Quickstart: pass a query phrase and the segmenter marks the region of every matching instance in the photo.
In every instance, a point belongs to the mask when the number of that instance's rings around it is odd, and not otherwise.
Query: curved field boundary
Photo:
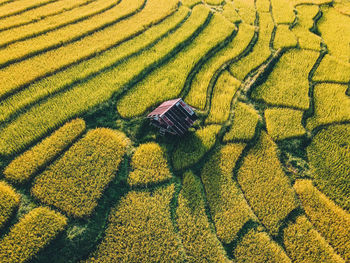
[[[185,85],[187,80],[194,68],[204,60],[210,53],[210,51],[214,49],[234,34],[235,27],[220,15],[214,15],[212,19],[204,30],[194,39],[192,43],[179,53],[167,64],[146,77],[143,81],[139,83],[128,92],[117,104],[118,111],[122,117],[131,117],[140,115],[153,106],[165,100],[179,96],[182,89]]]
[[[9,66],[0,72],[0,78],[3,78],[3,83],[4,87],[0,93],[0,98],[8,95],[23,87],[23,85],[28,84],[39,78],[42,78],[72,64],[82,61],[114,46],[132,38],[141,33],[148,27],[162,20],[177,10],[178,6],[176,0],[164,2],[160,2],[160,0],[149,0],[141,12],[119,22],[112,26],[85,37],[83,39],[39,55],[27,60]],[[128,10],[121,11],[121,15]],[[31,67],[31,71],[24,70]],[[127,14],[132,15],[132,13]]]
[[[36,177],[31,191],[32,195],[44,203],[54,206],[71,216],[78,218],[89,216],[95,208],[103,192],[116,175],[120,164],[124,156],[129,141],[123,133],[104,128],[99,128],[90,131],[80,140],[76,143],[59,159],[51,165],[41,174]]]
[[[144,77],[144,75],[158,67],[175,55],[180,50],[190,42],[192,37],[200,32],[206,24],[209,11],[205,8],[206,12],[198,12],[196,17],[189,21],[188,27],[182,27],[167,37],[162,39],[156,45],[145,51],[124,61],[116,67],[108,70],[90,79],[86,82],[80,83],[70,90],[52,97],[47,101],[33,107],[28,111],[19,117],[5,128],[0,131],[0,147],[3,146],[0,154],[8,155],[18,151],[20,148],[32,143],[49,131],[54,129],[66,121],[109,99],[116,92],[121,93],[136,81]],[[36,113],[37,109],[46,115]],[[33,124],[29,125],[28,120]],[[46,110],[42,111],[43,107]],[[35,129],[34,134],[32,129]],[[154,3],[159,6],[157,2]]]
[[[66,124],[32,148],[16,158],[5,168],[4,173],[6,180],[16,183],[23,183],[31,178],[36,173],[43,168],[63,151],[71,145],[85,130],[85,122],[81,119],[76,119]]]
[[[166,37],[181,27],[187,27],[184,24],[190,14],[188,9],[184,7],[180,7],[178,11],[168,17],[164,20],[131,39],[89,59],[82,61],[54,74],[36,82],[6,99],[0,102],[0,123],[12,116],[21,109],[26,108],[47,97],[74,85],[74,83],[87,81],[88,78],[92,78],[93,76],[116,66],[131,56],[135,56],[145,50],[149,49],[162,39]]]
[[[40,1],[32,0],[20,0],[16,1],[10,2],[3,6],[0,6],[0,19],[19,14],[32,9],[54,2],[59,1],[57,0],[38,0]]]
[[[126,1],[120,2],[122,3],[100,14],[95,15],[90,18],[80,22],[72,24],[66,27],[53,31],[41,36],[9,45],[4,49],[0,50],[0,68],[2,68],[16,62],[19,62],[32,57],[38,54],[52,50],[61,46],[65,46],[71,43],[88,38],[88,36],[93,35],[96,37],[94,33],[98,35],[105,29],[109,29],[122,20],[131,16],[132,17],[143,9],[147,1],[145,0],[137,0],[131,5]]]
[[[61,1],[54,2],[44,6],[26,12],[21,14],[1,19],[0,20],[0,32],[18,27],[32,23],[38,22],[40,20],[66,12],[82,6],[86,5],[97,0],[79,0],[73,2],[69,0],[59,0]]]
[[[4,225],[10,218],[17,207],[19,206],[20,202],[20,195],[9,185],[3,181],[0,181],[0,231]]]

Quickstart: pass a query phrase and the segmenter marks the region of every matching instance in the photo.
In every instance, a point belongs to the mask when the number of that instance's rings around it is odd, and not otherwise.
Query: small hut
[[[188,105],[180,98],[171,100],[164,102],[150,113],[146,116],[152,121],[150,123],[160,129],[160,133],[163,135],[167,132],[176,135],[182,135],[193,125],[194,121],[198,118],[195,113],[192,107]]]

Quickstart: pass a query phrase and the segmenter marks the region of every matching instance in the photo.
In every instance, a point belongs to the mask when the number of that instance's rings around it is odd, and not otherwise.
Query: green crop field
[[[166,263],[170,262],[209,263],[343,263],[350,262],[350,0],[18,0],[0,0],[0,263]],[[183,136],[160,133],[145,116],[164,101],[180,97],[195,110],[198,118]]]

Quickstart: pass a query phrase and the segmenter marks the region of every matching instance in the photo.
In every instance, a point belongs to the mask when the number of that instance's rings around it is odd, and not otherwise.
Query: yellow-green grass
[[[254,137],[255,133],[256,127],[260,119],[258,113],[250,106],[242,102],[238,102],[235,106],[234,111],[234,115],[232,124],[229,131],[225,135],[223,139],[224,142],[232,141],[237,140],[249,141]]]
[[[113,23],[124,17],[127,17],[140,9],[144,3],[144,0],[135,0],[130,5],[129,1],[123,1],[119,4],[104,12],[91,17],[80,22],[77,22],[39,36],[22,41],[17,42],[7,46],[6,48],[0,51],[0,65],[5,65],[13,61],[19,60],[33,54],[35,54],[41,51],[49,50],[80,39],[90,33],[97,32],[93,36],[102,34],[103,37],[104,33],[104,27]],[[21,30],[21,28],[18,29],[10,30],[7,33],[12,36],[16,36],[19,34],[15,31]],[[111,27],[107,27],[107,32],[119,26],[113,25]],[[6,40],[10,37],[5,37]],[[78,41],[79,44],[82,41]]]
[[[180,143],[176,145],[173,155],[173,165],[176,170],[180,170],[188,167],[194,164],[200,160],[204,155],[207,152],[213,147],[216,141],[216,136],[220,130],[221,126],[217,125],[210,125],[203,128],[199,129],[194,132],[187,135]]]
[[[160,21],[175,11],[178,3],[176,0],[165,1],[157,0],[149,0],[144,8],[138,13],[111,26],[87,36],[80,40],[31,58],[15,64],[11,65],[0,71],[0,75],[3,87],[0,92],[0,98],[5,95],[18,89],[18,87],[31,82],[36,79],[80,61],[116,45],[143,31],[151,25]],[[143,5],[139,0],[129,5],[121,11],[122,3],[118,8],[119,16],[125,15],[129,13],[137,7],[136,3]],[[117,20],[117,16],[112,16],[108,19]],[[92,20],[88,21],[93,24]]]
[[[204,0],[205,3],[209,5],[220,5],[225,1],[221,0]]]
[[[307,128],[311,130],[321,125],[350,121],[350,98],[345,92],[349,89],[348,85],[321,83],[323,84],[317,84],[314,88],[313,98],[314,104],[314,113],[312,117],[307,120]]]
[[[297,6],[304,5],[324,5],[328,4],[333,3],[333,0],[293,0],[293,2],[294,6],[299,7]]]
[[[0,181],[0,230],[6,222],[7,222],[14,211],[19,205],[20,201],[20,195],[16,193],[16,191],[9,185],[3,181]]]
[[[232,179],[233,175],[233,170],[237,161],[245,146],[244,144],[229,144],[217,151],[206,163],[203,168],[201,175],[205,190],[212,218],[214,222],[217,235],[222,242],[228,244],[237,238],[237,234],[241,230],[245,223],[251,220],[257,221],[255,216],[247,203],[241,190],[236,182]]]
[[[329,55],[326,55],[322,60],[320,64],[317,68],[312,78],[313,81],[324,82],[332,82],[349,83],[350,81],[350,63],[348,63],[341,61],[336,58]]]
[[[196,5],[202,3],[202,0],[181,0],[181,2],[182,4],[191,8]]]
[[[206,20],[208,16],[208,9],[200,6],[193,8],[193,13],[183,26],[171,34],[164,38],[155,45],[139,54],[127,60],[124,60],[120,65],[100,74],[84,83],[80,83],[67,91],[51,98],[47,101],[33,107],[1,130],[0,131],[0,154],[6,155],[11,154],[26,146],[34,140],[37,140],[43,136],[49,131],[56,128],[61,125],[66,121],[106,101],[116,92],[120,92],[136,76],[144,75],[144,71],[151,71],[157,65],[157,61],[161,60],[173,55],[174,51],[187,39],[191,38],[194,33]],[[64,74],[59,77],[64,79]],[[74,76],[74,71],[70,77]]]
[[[184,21],[184,20],[188,14],[188,9],[184,7],[180,7],[179,10],[159,24],[153,26],[140,35],[119,45],[118,46],[92,58],[70,67],[53,75],[33,83],[23,90],[4,100],[0,101],[0,122],[5,120],[17,111],[29,105],[42,98],[60,90],[70,85],[76,81],[83,79],[94,73],[101,71],[128,56],[148,46],[158,39],[165,36],[168,32]],[[195,30],[195,25],[192,25],[191,29],[187,22],[182,26],[190,30]],[[186,38],[187,34],[182,37]]]
[[[4,173],[6,180],[16,183],[23,183],[29,180],[33,175],[61,153],[65,149],[77,139],[85,130],[86,125],[83,119],[75,119],[61,127],[52,134],[30,149],[14,159],[5,169],[3,173]]]
[[[280,263],[290,263],[291,261],[283,250],[276,242],[272,240],[266,232],[261,232],[252,228],[242,239],[234,250],[233,253],[235,259],[237,263],[246,262],[263,263],[267,262]]]
[[[289,138],[298,137],[305,135],[306,131],[304,127],[303,127],[301,123],[303,115],[303,111],[286,108],[267,108],[265,111],[265,116],[267,131],[271,138],[275,141],[281,140]]]
[[[329,243],[342,258],[346,261],[350,261],[350,235],[349,237],[350,229],[350,214],[341,209],[333,202],[315,188],[310,180],[297,180],[293,187],[297,193],[308,218],[317,230]]]
[[[25,14],[20,14],[1,19],[0,30],[3,30],[20,26],[26,24],[33,23],[51,16],[80,7],[80,6],[91,2],[91,0],[78,0],[73,2],[69,0],[63,0],[61,1],[57,1],[46,5],[36,9],[25,12]]]
[[[117,109],[121,116],[128,118],[142,114],[152,107],[166,100],[177,97],[180,93],[186,82],[188,75],[206,54],[213,48],[222,42],[233,33],[235,26],[229,22],[219,14],[214,14],[208,25],[204,29],[186,48],[174,56],[167,64],[160,68],[158,68],[137,84],[117,103]]]
[[[262,12],[270,12],[270,0],[256,0],[256,8],[259,13]]]
[[[269,47],[271,35],[274,27],[273,21],[270,13],[259,13],[259,36],[257,42],[254,46],[252,52],[247,56],[234,63],[230,66],[230,70],[235,77],[242,81],[246,77],[248,73],[256,68],[264,62],[271,54],[270,48]]]
[[[335,1],[334,6],[334,7],[339,13],[350,16],[350,2],[348,1]]]
[[[223,123],[228,119],[230,111],[231,102],[233,97],[237,91],[240,86],[241,82],[236,79],[230,75],[229,71],[224,71],[220,76],[217,81],[214,87],[213,94],[211,100],[210,112],[208,116],[205,121],[207,123]]]
[[[13,49],[17,47],[24,47],[27,42],[27,48],[30,43],[37,44],[37,48],[39,48],[40,39],[50,40],[45,35],[39,36],[46,32],[55,31],[48,34],[51,35],[56,35],[60,32],[66,32],[71,28],[77,27],[77,25],[71,27],[71,24],[77,23],[79,25],[84,20],[94,19],[94,14],[101,18],[105,15],[104,11],[111,9],[107,13],[117,9],[115,7],[119,2],[107,0],[108,1],[103,1],[97,0],[87,5],[83,5],[71,10],[51,16],[50,16],[45,19],[37,20],[33,18],[33,23],[25,24],[25,25],[0,32],[0,38],[1,36],[0,45],[2,46],[7,45],[36,36],[37,39],[21,42],[16,45],[9,46]],[[40,9],[35,9],[30,11],[36,15],[43,15]],[[17,20],[19,22],[27,17],[27,13],[21,14]],[[5,20],[3,25],[4,27],[13,25]],[[8,20],[16,18],[17,16],[6,18]],[[54,4],[58,4],[62,2],[60,1],[52,3]],[[86,20],[83,24],[87,24]],[[12,55],[20,55],[20,53]],[[46,9],[49,6],[45,6]],[[43,41],[41,45],[44,45]]]
[[[235,8],[238,12],[239,16],[241,17],[243,22],[247,24],[254,25],[255,20],[256,16],[256,12],[255,7],[254,0],[236,0],[232,2]]]
[[[111,180],[115,177],[120,163],[125,153],[128,142],[127,139],[123,133],[104,128],[99,128],[88,132],[85,137],[76,143],[59,159],[50,166],[41,174],[35,180],[34,185],[31,191],[36,198],[45,203],[56,207],[68,214],[75,217],[82,217],[90,215],[96,206],[99,199]]]
[[[350,34],[346,32],[350,32],[350,16],[343,15],[338,12],[333,8],[328,8],[324,7],[322,10],[323,14],[317,25],[318,29],[328,48],[329,54],[330,54],[345,62],[350,63]]]
[[[191,87],[189,92],[184,101],[195,107],[203,110],[206,105],[207,90],[211,80],[216,71],[226,62],[236,57],[240,54],[247,48],[253,37],[255,31],[255,27],[248,25],[242,22],[239,26],[237,35],[235,37],[226,47],[219,51],[210,59],[206,63],[195,76],[191,84]]]
[[[283,229],[283,242],[286,252],[293,262],[312,262],[319,263],[317,262],[328,263],[334,262],[341,263],[339,262],[346,263],[345,262],[324,239],[313,227],[312,225],[304,215],[303,215],[296,218],[295,222],[291,222],[287,227]]]
[[[285,53],[277,63],[273,70],[264,83],[256,88],[252,93],[252,98],[256,100],[261,100],[270,105],[293,107],[298,109],[305,110],[309,108],[309,86],[308,75],[319,55],[319,53],[308,50],[300,50],[294,49]],[[303,60],[303,64],[299,62]]]
[[[2,240],[0,240],[0,262],[5,263],[20,263],[27,262],[54,239],[59,233],[63,231],[67,223],[67,218],[59,213],[44,207],[40,207],[34,209],[27,214],[16,224],[11,228],[8,234],[4,236]]]
[[[277,146],[264,131],[262,132],[258,141],[254,147],[250,149],[247,155],[244,159],[237,176],[238,183],[239,183],[245,196],[253,211],[268,230],[270,234],[276,235],[278,232],[283,220],[288,216],[290,212],[297,208],[298,204],[295,193],[286,175],[283,171],[281,164],[278,157]]]
[[[310,166],[314,169],[315,182],[318,189],[319,189],[339,205],[349,211],[350,209],[350,177],[350,151],[349,147],[350,143],[350,124],[344,124],[342,125],[337,125],[329,126],[319,131],[313,139],[311,144],[307,147],[307,152]]]
[[[146,185],[152,183],[158,183],[170,179],[172,176],[168,167],[166,154],[165,149],[161,148],[158,144],[154,142],[149,142],[151,143],[146,143],[139,146],[132,157],[131,164],[133,171],[129,173],[128,177],[128,181],[129,185],[133,186],[138,185]]]
[[[295,19],[295,15],[294,11],[293,2],[289,0],[271,0],[272,12],[273,17],[276,24],[291,24],[293,23]]]
[[[178,205],[176,211],[177,220],[176,220],[179,230],[179,234],[189,262],[208,263],[212,262],[223,263],[231,262],[227,257],[226,253],[222,245],[216,235],[212,225],[209,221],[205,209],[205,198],[202,185],[198,177],[191,172],[186,172],[183,176],[182,187],[178,199]]]
[[[138,192],[132,191],[122,198],[116,208],[112,209],[109,219],[109,224],[105,232],[104,238],[90,259],[84,261],[87,263],[93,262],[98,263],[121,262],[185,262],[185,257],[183,248],[179,237],[176,233],[171,220],[170,207],[170,203],[174,194],[174,184],[167,187],[158,189],[154,193],[146,192]]]
[[[241,17],[239,16],[234,4],[231,2],[225,2],[224,6],[223,7],[222,15],[231,22],[234,23],[238,23],[242,21]]]
[[[278,25],[276,30],[273,45],[274,49],[287,48],[289,48],[296,47],[298,43],[295,35],[289,28],[289,25]]]
[[[0,6],[0,18],[9,16],[23,12],[46,4],[57,1],[57,0],[23,0],[19,1],[14,1],[5,5]]]
[[[293,33],[297,36],[299,46],[303,49],[309,49],[319,51],[321,47],[321,41],[322,41],[321,37],[315,34],[310,31],[314,24],[314,19],[320,11],[319,7],[316,5],[301,5],[296,7],[297,15],[297,21],[296,25],[292,29]]]

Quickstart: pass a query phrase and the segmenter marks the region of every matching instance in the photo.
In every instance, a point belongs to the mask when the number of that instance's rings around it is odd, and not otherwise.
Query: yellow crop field
[[[167,263],[171,262],[218,263],[260,262],[317,263],[350,262],[350,0],[0,0],[0,263]]]

